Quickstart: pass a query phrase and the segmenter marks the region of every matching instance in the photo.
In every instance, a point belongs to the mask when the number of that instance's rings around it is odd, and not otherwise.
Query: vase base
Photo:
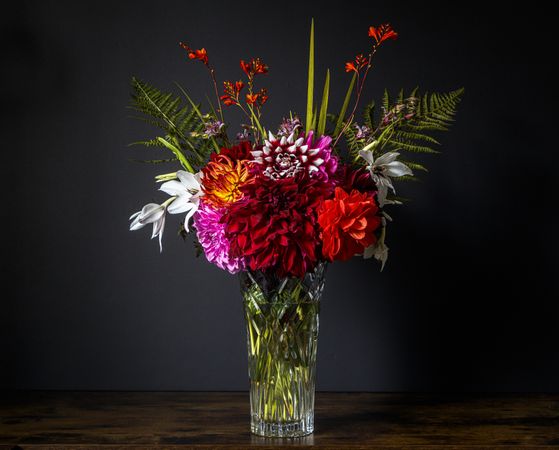
[[[299,421],[279,422],[269,422],[262,420],[256,415],[252,415],[251,420],[251,432],[256,435],[267,437],[300,437],[308,435],[312,433],[314,429],[314,414],[309,414]]]

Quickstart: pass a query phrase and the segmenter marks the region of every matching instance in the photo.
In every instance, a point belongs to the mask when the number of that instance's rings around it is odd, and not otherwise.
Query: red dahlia
[[[252,152],[252,144],[248,141],[245,140],[238,143],[238,145],[227,148],[224,147],[220,149],[219,155],[222,155],[229,157],[233,161],[244,160],[248,160],[252,159],[251,150]],[[219,156],[215,153],[211,154],[212,159],[215,158],[214,155]]]
[[[302,278],[304,274],[314,268],[320,257],[318,248],[320,244],[316,212],[318,206],[324,198],[331,196],[332,186],[304,173],[297,176],[275,180],[262,175],[257,177],[255,182],[241,187],[245,198],[229,206],[228,213],[224,216],[226,237],[230,240],[231,256],[245,258],[247,269],[278,273],[279,277],[290,276]]]
[[[364,249],[375,243],[376,239],[374,232],[381,224],[381,219],[377,214],[379,209],[372,195],[353,190],[349,194],[340,187],[336,187],[333,199],[323,201],[318,210],[318,221],[322,231],[321,235],[323,243],[322,254],[328,261],[339,260],[347,260],[357,254],[363,253]]]
[[[339,164],[334,179],[335,185],[341,187],[348,193],[355,189],[361,192],[376,193],[377,187],[367,169],[361,167],[355,169],[346,164]]]

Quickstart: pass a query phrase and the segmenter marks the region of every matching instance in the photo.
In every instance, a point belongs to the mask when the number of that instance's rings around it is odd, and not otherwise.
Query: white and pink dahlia
[[[244,269],[244,260],[241,258],[233,258],[229,256],[230,248],[229,242],[225,236],[225,225],[220,222],[226,208],[215,208],[205,201],[201,201],[198,209],[194,217],[194,227],[196,228],[198,240],[202,247],[208,261],[216,265],[220,268],[234,274]]]
[[[322,136],[314,142],[314,134],[311,130],[306,137],[295,138],[294,132],[287,137],[283,136],[278,139],[269,131],[269,136],[264,145],[251,152],[256,163],[260,164],[265,175],[273,179],[279,179],[294,176],[301,172],[306,172],[310,175],[326,181],[335,173],[337,166],[337,158],[332,153],[331,143],[332,138],[328,136]]]

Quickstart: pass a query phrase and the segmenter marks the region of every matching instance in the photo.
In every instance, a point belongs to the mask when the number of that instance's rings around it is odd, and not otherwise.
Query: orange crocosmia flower
[[[357,72],[363,68],[367,65],[367,59],[362,55],[364,54],[360,54],[355,57],[355,61],[353,62],[347,62],[345,68],[346,72],[354,71]]]
[[[348,260],[357,254],[361,254],[368,247],[376,242],[375,232],[381,224],[381,219],[378,214],[379,209],[371,193],[363,193],[355,189],[348,193],[340,187],[336,187],[334,197],[321,203],[317,211],[323,245],[322,250],[323,255],[328,261],[341,260]]]
[[[377,44],[377,45],[388,39],[396,39],[398,35],[392,28],[390,24],[383,24],[376,28],[372,26],[369,29],[368,35],[374,38]]]
[[[240,67],[250,80],[253,78],[255,74],[264,74],[268,72],[268,66],[261,61],[260,58],[253,58],[248,62],[243,61],[245,60],[240,60]]]
[[[264,88],[262,88],[259,93],[259,101],[261,105],[264,105],[268,99],[269,95],[268,97],[267,90]]]
[[[253,60],[254,72],[257,74],[264,74],[268,72],[268,66],[262,62],[258,57],[256,60]]]
[[[239,160],[235,161],[224,155],[212,154],[211,160],[202,170],[202,187],[205,194],[205,200],[217,207],[223,207],[240,200],[243,196],[240,187],[247,183],[252,181],[254,177],[251,173],[250,168],[252,162],[245,160]]]
[[[247,93],[246,98],[247,103],[252,105],[252,104],[256,103],[259,97],[259,94],[248,94]]]
[[[244,87],[244,83],[242,81],[238,81],[236,82],[235,83],[235,90],[236,92],[240,92],[243,88]]]
[[[238,104],[237,103],[235,99],[228,95],[222,95],[221,97],[220,95],[220,99],[226,106],[230,106]]]
[[[246,75],[250,77],[251,75],[251,67],[250,63],[246,63],[244,60],[240,60],[240,66],[243,71]]]
[[[208,65],[208,60],[207,51],[203,48],[198,50],[194,50],[188,46],[188,45],[181,42],[179,44],[183,49],[187,51],[189,59],[196,59],[201,61],[206,65]]]
[[[358,72],[358,71],[353,62],[346,62],[345,67],[345,71],[347,72],[349,72],[353,71]]]

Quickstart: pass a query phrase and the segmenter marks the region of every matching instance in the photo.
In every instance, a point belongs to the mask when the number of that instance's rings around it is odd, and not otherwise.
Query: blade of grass
[[[343,125],[344,118],[348,108],[356,78],[357,74],[354,73],[347,91],[341,110],[339,114],[334,133],[336,137],[341,130]]]
[[[317,136],[322,136],[325,132],[327,115],[328,101],[329,97],[330,75],[329,68],[327,72],[323,92],[322,101],[319,114],[317,130]]]
[[[192,173],[196,173],[195,172],[193,168],[188,161],[185,156],[177,147],[161,137],[157,137],[158,140],[166,147],[173,152],[183,167],[187,170]]]
[[[307,133],[311,128],[313,120],[313,104],[314,82],[314,19],[312,19],[311,22],[310,38],[309,43],[309,57],[308,76],[307,99],[306,122],[305,124]]]

